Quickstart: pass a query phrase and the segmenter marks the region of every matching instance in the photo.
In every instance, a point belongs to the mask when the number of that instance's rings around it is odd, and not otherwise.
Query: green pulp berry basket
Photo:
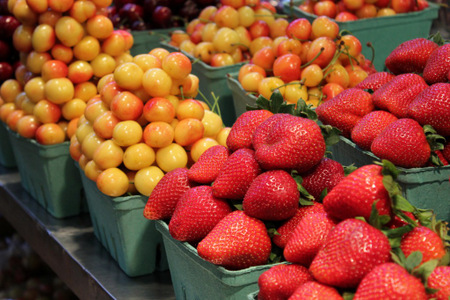
[[[84,196],[80,177],[78,171],[74,165],[68,149],[70,145],[68,141],[59,144],[51,145],[42,145],[33,139],[28,139],[21,136],[8,128],[8,134],[16,159],[18,169],[21,179],[21,185],[29,194],[55,218],[64,218],[78,215],[83,212]]]
[[[255,106],[257,97],[254,95],[249,93],[242,88],[242,86],[236,78],[231,76],[227,76],[227,85],[231,91],[234,105],[235,113],[236,117],[238,117],[248,110],[245,109],[247,105],[251,106]]]
[[[449,203],[450,197],[450,184],[449,180],[450,174],[450,165],[440,167],[408,168],[396,167],[401,171],[397,179],[401,186],[404,197],[410,201],[414,205],[419,208],[429,209],[433,209],[438,219],[450,222],[450,207]],[[331,147],[332,154],[334,159],[344,165],[348,165],[353,164],[358,167],[365,165],[371,164],[375,161],[381,160],[371,152],[363,150],[350,140],[341,136],[339,143]]]
[[[375,49],[374,65],[378,72],[385,70],[385,60],[390,53],[401,43],[412,39],[421,37],[425,38],[429,36],[433,20],[437,19],[438,15],[439,5],[429,2],[429,7],[424,10],[382,17],[371,18],[345,22],[336,22],[339,26],[340,31],[346,30],[359,39],[362,45],[362,52],[366,58],[371,59],[372,55],[372,50],[366,46],[369,41]],[[296,18],[306,18],[312,23],[318,16],[300,10],[298,6],[303,1],[291,1],[286,1],[283,8],[285,13]]]
[[[191,73],[195,75],[199,78],[199,90],[204,94],[207,99],[211,101],[212,99],[211,93],[214,93],[215,96],[219,98],[218,102],[220,109],[223,122],[227,126],[232,126],[236,119],[235,110],[231,91],[228,87],[227,82],[227,73],[231,76],[237,76],[241,67],[245,63],[243,62],[229,66],[219,67],[213,67],[201,61],[194,59],[191,55],[185,54],[193,61]],[[161,42],[160,46],[172,52],[179,51],[179,49],[165,42]],[[198,100],[203,100],[201,97],[197,96]]]
[[[133,277],[150,274],[157,270],[163,271],[168,269],[162,238],[160,233],[156,230],[154,221],[148,220],[143,216],[144,208],[148,197],[139,195],[116,197],[109,197],[98,190],[95,182],[86,177],[83,171],[79,169],[94,230],[94,234],[99,241],[103,245],[120,267],[129,277]]]
[[[6,127],[7,125],[4,123],[0,121],[0,165],[1,165],[8,168],[13,168],[17,166],[15,157],[13,149],[11,143],[9,139],[8,134]]]
[[[177,300],[193,299],[236,300],[246,299],[248,294],[258,289],[257,283],[259,276],[273,265],[265,265],[257,266],[235,271],[231,271],[206,261],[199,256],[196,249],[188,243],[178,241],[172,238],[169,232],[167,223],[163,221],[157,221],[156,226],[157,230],[162,234],[169,264],[173,287]]]
[[[130,51],[130,55],[135,56],[141,54],[146,54],[153,49],[159,47],[161,41],[169,40],[171,32],[183,28],[174,27],[176,28],[162,29],[145,30],[139,31],[135,30],[131,31],[133,38],[133,45]]]

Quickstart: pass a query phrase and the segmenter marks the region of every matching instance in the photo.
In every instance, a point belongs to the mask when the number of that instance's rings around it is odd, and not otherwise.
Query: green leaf
[[[271,108],[270,101],[270,100],[261,95],[259,95],[255,102],[257,106],[256,110],[257,109],[262,109],[269,110],[269,112]]]
[[[396,263],[403,267],[405,267],[405,264],[406,258],[403,252],[400,248],[401,247],[396,247],[391,249],[391,259]]]
[[[418,251],[414,251],[406,258],[405,265],[406,270],[410,273],[418,266],[419,266],[422,261],[423,256],[422,252]]]
[[[397,210],[410,212],[414,212],[416,209],[407,199],[400,195],[395,195],[392,197],[392,201],[393,207]]]
[[[336,144],[339,143],[340,139],[341,131],[335,127],[334,127],[330,125],[320,125],[321,130],[323,137],[324,135],[325,142],[328,147]]]
[[[343,299],[346,300],[352,300],[354,298],[355,294],[350,292],[344,292],[342,295]]]
[[[433,259],[423,263],[418,267],[413,270],[412,273],[415,276],[422,279],[424,283],[426,283],[429,276],[439,264],[439,260],[437,259]]]
[[[278,113],[284,102],[284,99],[282,95],[278,89],[275,89],[272,93],[270,99],[271,112],[276,113]]]
[[[446,42],[444,38],[441,35],[439,31],[429,36],[428,39],[434,42],[439,45],[439,46],[444,45],[445,41]]]
[[[299,204],[302,206],[309,206],[314,205],[315,202],[311,200],[303,199],[305,198],[300,198],[299,200]]]
[[[233,205],[236,210],[238,210],[242,211],[243,210],[243,206],[242,203],[234,203]]]
[[[321,193],[319,197],[318,201],[322,203],[323,201],[323,200],[328,193],[328,191],[326,187]]]
[[[424,125],[423,128],[425,134],[427,139],[428,144],[430,145],[431,151],[440,150],[444,149],[444,145],[446,141],[444,137],[438,134],[437,133],[435,129],[430,125]]]
[[[348,166],[344,166],[344,172],[345,176],[347,176],[358,168],[359,167],[357,167],[353,164],[352,164]]]
[[[372,203],[371,212],[368,223],[372,225],[374,227],[378,229],[380,229],[390,221],[390,216],[386,215],[379,215],[378,209],[376,207],[376,203],[380,200],[377,200]]]
[[[382,167],[383,165],[382,174],[385,175],[391,175],[395,180],[400,172],[397,168],[396,168],[394,164],[388,160],[383,159],[381,163]]]

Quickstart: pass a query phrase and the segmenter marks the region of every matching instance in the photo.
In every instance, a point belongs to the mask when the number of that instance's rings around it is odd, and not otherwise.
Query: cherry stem
[[[273,90],[278,89],[282,87],[288,86],[291,85],[296,85],[303,86],[306,80],[305,78],[304,78],[299,81],[286,83],[277,87],[272,89],[272,91],[273,93]]]
[[[183,86],[178,87],[180,88],[180,91],[182,100],[185,100],[184,91],[183,90]]]
[[[301,69],[306,67],[312,64],[322,53],[325,49],[323,46],[313,59],[309,61],[300,67]]]
[[[241,46],[245,47],[248,52],[250,49],[251,48],[246,45],[241,43],[232,43],[231,46]]]

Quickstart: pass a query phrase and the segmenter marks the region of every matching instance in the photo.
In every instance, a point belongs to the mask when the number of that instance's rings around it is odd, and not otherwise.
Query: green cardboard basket
[[[98,190],[95,182],[86,177],[83,171],[79,169],[94,230],[94,234],[110,254],[120,267],[129,277],[133,277],[150,274],[157,270],[163,271],[168,269],[162,238],[160,233],[156,230],[154,221],[148,220],[143,216],[143,211],[147,201],[148,197],[142,195],[138,195],[117,197],[109,197]]]
[[[169,232],[167,223],[163,221],[157,221],[156,226],[157,230],[162,234],[169,264],[170,271],[176,299],[180,300],[189,299],[240,300],[246,298],[248,294],[258,289],[257,283],[259,276],[274,265],[265,265],[257,266],[235,271],[231,271],[206,261],[199,256],[196,249],[188,243],[178,241],[172,238]]]
[[[404,197],[410,201],[411,203],[419,208],[429,209],[433,209],[438,219],[450,222],[450,184],[449,180],[450,174],[450,165],[440,167],[408,168],[396,167],[401,171],[397,179],[401,186]],[[332,155],[334,159],[344,165],[348,165],[353,164],[358,167],[365,165],[371,164],[375,161],[381,160],[371,152],[363,150],[350,140],[341,136],[339,143],[331,147]]]
[[[16,157],[16,161],[21,180],[22,187],[42,206],[55,218],[64,218],[78,215],[83,212],[83,202],[84,196],[80,177],[78,171],[74,165],[68,149],[70,145],[68,141],[59,144],[51,145],[41,145],[36,140],[24,138],[15,132],[7,128],[9,139]]]
[[[219,67],[213,67],[201,61],[195,59],[188,54],[184,53],[186,55],[193,61],[195,61],[192,65],[192,69],[191,73],[195,75],[199,78],[199,89],[210,101],[212,100],[211,93],[214,93],[215,97],[219,97],[219,105],[222,119],[226,127],[227,126],[232,126],[236,119],[235,111],[232,94],[227,84],[227,73],[231,76],[237,76],[241,67],[245,63],[243,62],[229,66]],[[179,51],[179,49],[165,42],[161,42],[160,46],[172,52]],[[203,100],[200,95],[196,97],[200,100]]]
[[[247,111],[246,109],[246,105],[255,106],[257,97],[254,95],[249,93],[242,88],[242,86],[237,79],[231,76],[227,76],[227,84],[230,90],[231,90],[234,106],[236,118]]]
[[[365,45],[370,41],[375,49],[375,54],[374,65],[378,72],[385,70],[385,60],[390,53],[400,44],[405,41],[420,37],[427,38],[429,35],[433,20],[437,19],[439,7],[436,3],[429,2],[429,7],[421,11],[417,11],[390,16],[373,18],[344,22],[335,22],[339,25],[340,31],[344,29],[350,31],[353,35],[359,39],[363,47],[362,52],[366,58],[370,59],[372,56],[372,52],[370,48]],[[290,6],[290,0],[283,3],[284,12],[289,15],[298,18],[306,18],[312,23],[318,16],[300,10],[298,6],[303,1],[293,1],[293,7]]]
[[[170,39],[170,33],[174,31],[182,28],[175,27],[173,28],[165,29],[161,29],[145,30],[139,31],[135,30],[131,31],[133,38],[133,45],[129,52],[133,56],[140,54],[146,54],[150,51],[155,48],[160,47],[160,41],[166,41]]]
[[[260,291],[255,291],[255,292],[248,294],[247,299],[250,300],[254,300],[258,299],[258,292]]]
[[[9,139],[8,134],[6,127],[7,125],[4,123],[0,121],[0,164],[5,167],[9,168],[13,168],[17,166],[17,165],[13,149],[11,143]]]

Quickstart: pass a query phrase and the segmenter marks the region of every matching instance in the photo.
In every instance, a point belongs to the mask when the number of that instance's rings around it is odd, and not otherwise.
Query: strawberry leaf
[[[357,167],[353,164],[352,164],[348,166],[344,166],[344,173],[346,177],[348,175],[357,169]]]
[[[427,279],[438,265],[439,264],[439,260],[437,259],[433,259],[426,262],[425,262],[418,267],[416,268],[412,271],[412,275],[413,275],[419,278],[425,283],[427,283]]]
[[[283,249],[273,244],[272,243],[272,248],[271,253],[269,257],[269,263],[272,264],[281,262],[283,259]]]
[[[307,105],[305,101],[301,98],[297,101],[296,109],[295,107],[294,111],[294,115],[307,118],[312,120],[316,122],[318,121],[318,117],[316,112],[315,111],[312,107],[312,105]]]
[[[291,175],[296,182],[297,184],[297,188],[300,193],[300,198],[299,200],[301,205],[312,205],[314,200],[315,200],[314,196],[313,196],[301,185],[302,181],[303,181],[301,176],[300,176],[296,170],[292,170],[291,173]]]
[[[342,295],[343,299],[346,300],[352,300],[354,298],[355,294],[350,292],[344,292]]]
[[[438,134],[437,133],[435,129],[430,125],[424,125],[423,127],[429,146],[430,144],[431,151],[439,150],[443,150],[444,149],[445,139],[444,137]]]
[[[418,251],[414,251],[406,258],[405,265],[405,269],[410,273],[412,273],[415,268],[420,265],[421,261],[422,263],[423,256],[422,252]]]
[[[434,42],[440,46],[444,45],[446,41],[441,35],[440,32],[437,32],[433,34],[428,37],[428,39]]]
[[[341,131],[335,127],[334,127],[330,125],[320,125],[321,131],[326,143],[327,147],[337,144],[340,140]]]
[[[402,236],[413,229],[415,227],[411,225],[407,225],[392,229],[386,229],[381,231],[388,237],[391,247],[391,248],[396,249],[394,248],[399,248]]]
[[[394,178],[392,179],[396,179],[400,173],[400,171],[396,168],[394,164],[388,160],[383,159],[381,163],[376,163],[382,166],[383,166],[382,173],[384,175],[390,175]]]
[[[368,223],[372,225],[374,227],[378,229],[380,229],[386,225],[390,220],[391,219],[389,215],[379,215],[378,209],[376,207],[376,203],[379,201],[377,200],[375,201],[374,201],[372,205],[371,214],[369,218],[369,222]]]
[[[405,267],[406,258],[403,252],[400,247],[396,247],[391,249],[391,260],[403,267]]]
[[[328,193],[327,188],[325,188],[321,193],[319,197],[318,201],[322,203],[324,198]]]

